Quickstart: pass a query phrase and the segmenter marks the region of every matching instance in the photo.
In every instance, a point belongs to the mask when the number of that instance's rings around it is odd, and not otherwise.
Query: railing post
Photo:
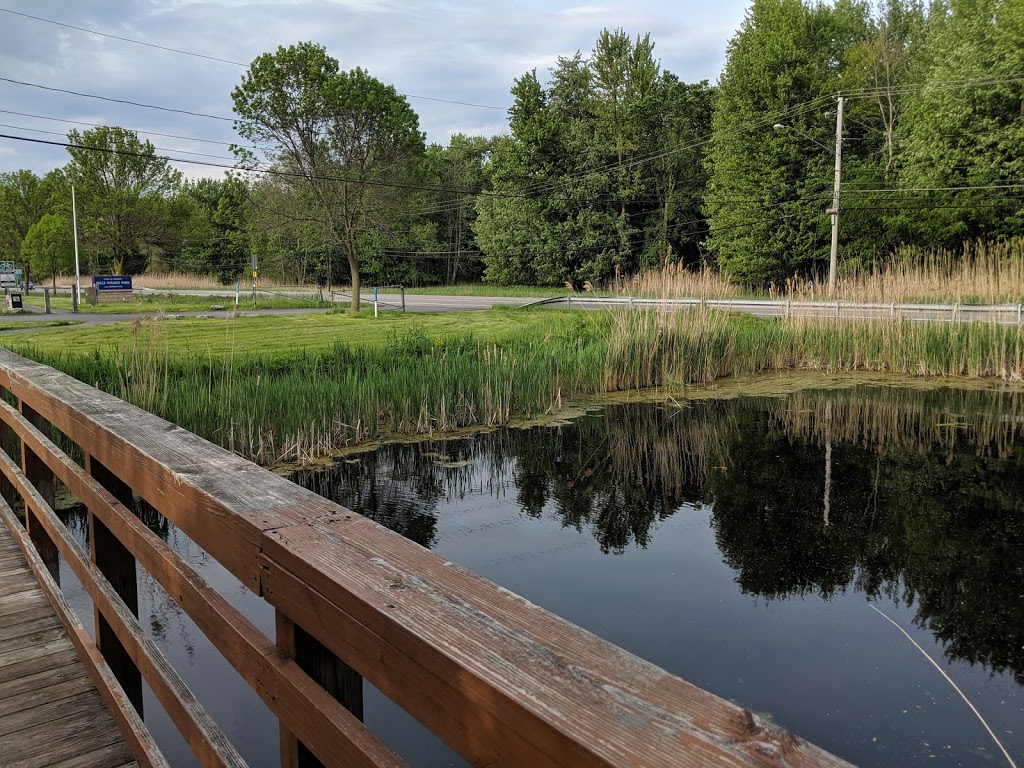
[[[44,501],[53,509],[55,505],[55,485],[53,473],[36,453],[29,448],[22,439],[21,444],[21,458],[22,470],[26,478],[35,488]],[[40,556],[54,580],[59,586],[59,553],[53,541],[26,503],[25,508],[25,522],[27,530]],[[51,425],[21,399],[19,403],[21,413],[30,423],[44,434],[48,435]]]
[[[280,611],[275,611],[276,631],[276,643],[286,655],[295,660],[300,668],[359,719],[363,721],[363,689],[361,676]],[[282,768],[322,768],[322,763],[281,723],[280,728],[280,759]]]
[[[404,285],[400,285],[401,303],[403,313],[407,312],[406,311],[405,296],[405,292]]]
[[[134,615],[138,618],[138,590],[135,559],[130,552],[99,518],[91,508],[88,512],[89,535],[92,560]],[[99,649],[139,716],[143,717],[142,677],[140,672],[109,624],[99,611],[95,608],[96,640]],[[102,486],[127,508],[133,510],[133,496],[131,488],[124,483],[91,455],[86,455],[86,471]]]
[[[13,452],[14,443],[12,430],[4,422],[0,426],[0,450],[7,454],[13,461],[18,461]],[[17,495],[14,485],[6,476],[0,473],[0,496],[9,503],[13,503]],[[6,390],[1,391],[6,394]]]

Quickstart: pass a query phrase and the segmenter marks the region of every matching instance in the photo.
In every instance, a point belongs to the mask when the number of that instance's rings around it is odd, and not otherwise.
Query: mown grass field
[[[214,305],[230,310],[234,308],[234,296],[194,296],[162,293],[142,294],[136,293],[129,300],[102,303],[92,306],[83,301],[79,306],[79,311],[84,314],[136,314],[190,312],[209,312]],[[300,308],[327,308],[334,305],[326,302],[313,302],[296,298],[260,296],[258,300],[259,308],[287,309]],[[50,297],[51,309],[72,312],[72,300],[69,295],[63,294]],[[26,306],[44,307],[43,294],[37,289],[31,293],[23,294],[23,301]],[[244,311],[252,309],[251,295],[243,294],[238,309]]]

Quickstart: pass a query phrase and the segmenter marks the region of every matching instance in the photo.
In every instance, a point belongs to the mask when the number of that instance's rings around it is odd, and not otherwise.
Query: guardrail
[[[725,311],[748,312],[762,317],[858,319],[886,319],[905,318],[918,321],[963,322],[981,321],[1020,325],[1024,319],[1024,304],[981,305],[957,303],[951,304],[854,302],[837,300],[821,301],[805,301],[758,299],[653,298],[645,297],[602,297],[570,295],[540,300],[524,306],[558,305],[563,304],[571,308],[587,309],[619,307],[664,309],[691,307],[701,307]]]
[[[138,623],[136,566],[148,571],[279,719],[282,765],[398,766],[406,764],[359,721],[361,677],[373,684],[473,764],[495,766],[641,765],[646,766],[839,766],[845,763],[771,724],[612,645],[361,516],[254,465],[182,429],[51,369],[0,349],[0,420],[0,465],[3,518],[14,520],[8,502],[19,495],[24,504],[25,530],[15,523],[16,535],[30,537],[55,575],[58,554],[74,570],[95,605],[96,645],[81,631],[75,641],[141,765],[166,765],[139,717],[143,678],[204,766],[240,766],[242,758]],[[276,611],[276,637],[269,639],[132,512],[133,495],[140,496]],[[88,508],[90,552],[77,543],[53,511],[57,480]],[[80,465],[54,441],[79,445],[84,458]]]

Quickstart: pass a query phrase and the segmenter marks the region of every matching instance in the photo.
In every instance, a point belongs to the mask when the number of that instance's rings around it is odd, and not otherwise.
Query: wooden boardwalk
[[[80,659],[69,637],[10,532],[0,519],[0,764],[5,768],[118,768],[138,765]]]

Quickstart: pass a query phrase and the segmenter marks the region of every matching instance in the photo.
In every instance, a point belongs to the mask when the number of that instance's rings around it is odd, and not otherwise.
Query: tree
[[[21,254],[22,243],[30,228],[46,212],[48,191],[45,182],[28,169],[0,174],[0,257],[4,260],[17,260]]]
[[[828,225],[824,215],[830,196],[833,155],[824,149],[834,144],[834,122],[823,115],[834,103],[846,50],[867,35],[867,5],[853,0],[837,0],[834,6],[807,3],[802,0],[754,0],[739,31],[729,43],[726,64],[720,81],[713,122],[713,140],[708,157],[710,177],[705,209],[710,221],[708,244],[721,269],[746,282],[761,283],[783,279],[797,270],[812,269],[815,258],[828,252],[819,230]],[[787,130],[772,131],[775,123],[786,124]]]
[[[337,62],[320,45],[305,42],[256,57],[232,94],[239,134],[257,149],[233,148],[243,166],[264,157],[295,191],[308,193],[311,215],[320,220],[333,245],[340,247],[348,261],[352,281],[353,311],[359,309],[361,239],[369,229],[382,228],[407,201],[409,180],[425,147],[417,116],[403,96],[358,68],[342,73]]]
[[[491,144],[487,139],[456,134],[452,136],[446,148],[435,144],[427,148],[428,173],[433,186],[440,190],[433,196],[432,217],[436,224],[439,243],[444,254],[443,275],[437,275],[446,284],[451,285],[461,280],[480,279],[480,252],[473,236],[472,226],[476,216],[475,198],[485,187],[484,165]]]
[[[603,31],[588,59],[579,54],[559,59],[546,89],[532,71],[515,81],[510,119],[511,136],[495,143],[486,169],[494,192],[480,197],[475,228],[486,266],[486,280],[550,284],[595,282],[663,264],[673,254],[693,256],[697,246],[692,231],[699,218],[704,186],[701,141],[710,120],[711,91],[705,82],[691,87],[659,67],[648,35],[631,38],[621,30]]]
[[[250,184],[238,176],[229,175],[222,179],[201,179],[185,185],[183,195],[191,212],[184,227],[181,263],[188,271],[215,275],[225,282],[236,279],[248,265],[249,243],[246,208],[250,195]]]
[[[927,41],[910,66],[921,87],[908,94],[897,140],[903,151],[897,162],[902,212],[893,222],[907,239],[935,246],[960,247],[965,240],[1005,238],[1024,234],[1024,208],[1012,188],[1024,175],[1024,91],[1019,80],[1024,67],[1024,4],[999,0],[937,0],[929,12]]]
[[[32,274],[50,277],[56,289],[56,274],[68,274],[74,270],[74,245],[72,229],[72,223],[62,215],[47,213],[31,226],[23,241],[20,254],[24,264],[29,268],[26,277],[26,284]]]
[[[78,219],[87,258],[93,272],[109,269],[115,274],[134,274],[144,272],[153,257],[170,250],[178,233],[174,195],[181,183],[181,174],[170,167],[166,159],[157,157],[150,142],[140,140],[135,132],[123,128],[102,126],[82,133],[72,129],[68,135],[72,160],[63,171],[67,181],[75,186],[78,204]]]

